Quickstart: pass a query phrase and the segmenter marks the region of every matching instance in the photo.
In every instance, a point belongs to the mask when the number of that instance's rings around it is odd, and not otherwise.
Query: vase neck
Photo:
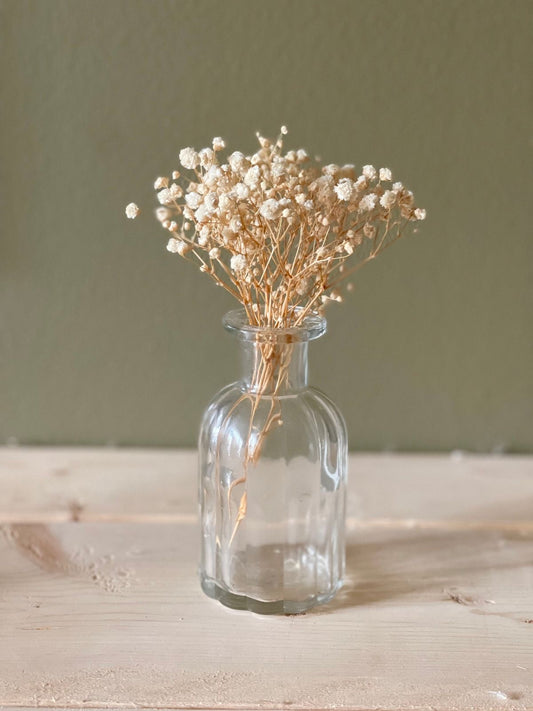
[[[240,383],[245,391],[267,395],[287,395],[306,388],[308,383],[308,342],[282,343],[269,343],[241,340],[239,345],[241,350],[241,376]]]
[[[243,389],[263,395],[285,395],[307,387],[308,369],[308,342],[322,336],[326,331],[326,320],[314,312],[309,314],[298,308],[292,314],[292,322],[286,327],[251,325],[248,316],[244,309],[227,312],[223,320],[226,329],[236,336],[240,346],[242,366],[241,382]]]

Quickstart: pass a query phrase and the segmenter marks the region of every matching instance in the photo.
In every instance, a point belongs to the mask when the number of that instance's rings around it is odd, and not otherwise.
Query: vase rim
[[[226,330],[237,335],[240,339],[260,341],[265,340],[289,343],[294,342],[306,342],[320,337],[327,331],[327,320],[315,312],[309,313],[299,325],[287,327],[266,327],[249,324],[245,308],[228,311],[224,316],[222,321]],[[303,307],[297,307],[296,312],[303,311]]]

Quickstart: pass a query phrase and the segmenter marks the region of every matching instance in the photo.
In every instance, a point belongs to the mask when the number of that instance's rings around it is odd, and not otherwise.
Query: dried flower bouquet
[[[179,161],[187,176],[175,169],[170,176],[158,177],[154,185],[159,203],[155,216],[170,235],[166,249],[194,263],[243,305],[249,324],[258,328],[258,357],[255,365],[252,388],[241,397],[251,401],[250,426],[259,429],[252,448],[250,435],[243,476],[232,484],[232,488],[245,481],[248,466],[258,459],[264,439],[270,430],[281,423],[281,409],[276,396],[288,375],[291,355],[290,337],[283,344],[276,338],[269,339],[268,333],[301,325],[310,314],[322,311],[329,303],[342,301],[342,284],[350,291],[354,286],[346,280],[359,268],[374,259],[402,236],[408,225],[425,219],[426,211],[416,206],[413,195],[401,182],[393,181],[391,169],[364,165],[358,175],[354,165],[321,164],[302,149],[283,152],[283,142],[287,129],[283,126],[277,140],[272,141],[258,134],[259,148],[252,156],[235,150],[222,162],[219,157],[226,146],[222,137],[214,138],[211,146],[198,151],[190,147],[180,150]],[[254,422],[260,401],[267,394],[271,398],[268,414],[261,423]],[[246,496],[244,492],[237,515],[234,534],[246,511]],[[131,202],[126,208],[126,217],[135,218],[139,212],[137,205]]]
[[[286,328],[300,324],[308,314],[330,302],[343,300],[339,286],[360,267],[375,258],[402,235],[406,224],[425,219],[426,211],[415,206],[413,193],[400,182],[392,182],[391,169],[365,165],[358,176],[353,165],[321,165],[302,149],[283,152],[283,137],[288,130],[283,126],[276,142],[258,135],[260,149],[249,157],[236,150],[221,163],[217,156],[226,147],[223,139],[214,137],[211,148],[180,150],[179,161],[192,177],[185,177],[176,169],[171,177],[158,177],[154,185],[160,206],[156,211],[157,220],[171,235],[166,249],[191,261],[243,304],[250,324],[263,327]],[[125,208],[128,218],[135,218],[140,210],[133,202]],[[347,259],[354,263],[346,269]]]

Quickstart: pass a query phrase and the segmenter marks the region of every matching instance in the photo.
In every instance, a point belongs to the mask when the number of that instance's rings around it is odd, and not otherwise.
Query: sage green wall
[[[429,216],[420,233],[401,242],[362,272],[348,303],[331,309],[329,336],[312,346],[312,378],[338,402],[347,417],[353,449],[533,451],[533,242],[531,232],[531,39],[533,3],[527,1],[386,0],[382,1],[342,0],[4,0],[0,3],[2,200],[0,266],[1,309],[0,438],[23,443],[157,445],[194,445],[200,413],[211,395],[236,374],[236,345],[222,331],[219,318],[232,304],[207,279],[164,249],[165,237],[146,208],[143,219],[127,222],[122,209],[130,199],[151,207],[153,177],[174,167],[180,146],[205,146],[213,135],[223,135],[232,149],[253,150],[257,128],[270,135],[286,122],[292,147],[303,146],[328,161],[384,164],[413,189]]]

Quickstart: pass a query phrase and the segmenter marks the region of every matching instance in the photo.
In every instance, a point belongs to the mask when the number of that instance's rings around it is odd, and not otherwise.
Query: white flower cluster
[[[348,275],[343,263],[353,255],[361,255],[362,262],[373,258],[391,241],[398,238],[407,223],[425,219],[426,211],[415,206],[413,194],[399,182],[392,183],[391,169],[364,165],[358,175],[354,165],[321,164],[310,158],[304,149],[283,151],[283,141],[288,129],[282,125],[279,137],[272,141],[258,134],[259,149],[250,156],[235,150],[223,162],[218,158],[226,143],[219,136],[213,139],[212,146],[197,150],[189,146],[179,151],[179,161],[190,177],[182,177],[180,170],[174,170],[170,177],[158,177],[154,184],[160,206],[155,213],[162,226],[173,234],[166,247],[169,251],[197,261],[199,267],[244,304],[252,322],[289,325],[299,305],[308,311],[319,307],[321,303],[340,300],[340,293],[332,287]],[[138,207],[132,203],[126,207],[127,217],[134,218],[138,213]]]
[[[125,211],[126,216],[130,219],[135,219],[138,215],[140,211],[138,207],[134,202],[130,203],[126,206]]]

